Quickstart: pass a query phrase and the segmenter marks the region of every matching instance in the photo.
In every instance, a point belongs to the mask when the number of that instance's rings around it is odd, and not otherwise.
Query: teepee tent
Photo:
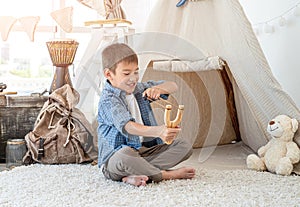
[[[282,88],[274,77],[246,16],[238,0],[187,1],[185,5],[181,7],[176,7],[177,0],[168,0],[164,1],[158,1],[151,13],[146,28],[147,31],[159,33],[165,33],[175,35],[179,38],[187,41],[200,50],[206,57],[215,56],[221,57],[227,64],[227,71],[233,90],[235,106],[239,128],[240,138],[255,151],[270,138],[266,130],[267,122],[278,114],[286,114],[300,121],[300,112],[293,101]],[[218,71],[202,72],[193,71],[194,74],[177,74],[180,76],[197,76],[198,79],[211,84],[205,86],[204,91],[215,90],[215,96],[219,96],[218,94],[223,86],[230,83],[217,84],[220,75]],[[204,116],[204,114],[200,114],[201,122],[212,122],[208,125],[214,130],[225,131],[227,124],[211,127],[216,124],[213,118]],[[218,114],[221,120],[223,115],[219,113],[221,107],[226,107],[227,104],[218,103],[218,105],[205,105],[204,108],[208,108]],[[192,53],[189,57],[183,57],[182,59],[193,61],[201,58]],[[194,87],[198,84],[200,90],[202,83],[196,79],[191,85]],[[299,133],[295,135],[295,141],[300,144]],[[209,92],[209,98],[214,99],[214,92]],[[156,72],[159,77],[164,72]],[[225,120],[231,121],[231,119],[223,118]],[[186,94],[182,99],[187,99]],[[193,121],[189,118],[190,125]],[[151,42],[155,44],[155,38]],[[200,131],[206,128],[199,128]]]
[[[266,130],[268,121],[279,114],[286,114],[300,121],[300,110],[274,77],[246,16],[238,0],[187,1],[182,7],[176,7],[177,0],[166,0],[157,2],[150,15],[147,23],[145,32],[128,35],[124,38],[112,40],[127,43],[139,54],[139,65],[141,72],[141,80],[162,79],[175,81],[179,86],[179,90],[169,98],[172,103],[186,105],[182,122],[182,131],[180,136],[186,139],[190,139],[194,147],[212,146],[229,143],[240,139],[247,145],[255,151],[271,138]],[[87,55],[78,68],[79,79],[74,84],[82,96],[79,106],[83,111],[95,110],[90,103],[97,104],[97,96],[101,91],[101,84],[103,79],[101,71],[101,51],[106,44],[101,44],[96,34],[90,44],[91,48],[87,48]],[[159,123],[163,123],[163,110],[153,103],[154,110]],[[295,141],[300,145],[300,132],[295,135]]]

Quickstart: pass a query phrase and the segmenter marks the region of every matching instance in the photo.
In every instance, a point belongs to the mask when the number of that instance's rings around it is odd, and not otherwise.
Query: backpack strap
[[[39,142],[38,154],[38,158],[36,159],[41,160],[42,157],[44,157],[44,138],[40,137]]]
[[[65,118],[67,122],[67,127],[66,125],[68,132],[66,141],[63,146],[66,147],[70,140],[71,132],[71,131],[75,129],[75,124],[73,123],[71,118],[67,117],[68,118]]]

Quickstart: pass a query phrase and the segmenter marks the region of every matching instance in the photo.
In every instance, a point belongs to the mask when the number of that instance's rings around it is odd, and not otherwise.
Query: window
[[[1,30],[0,49],[0,81],[8,85],[6,91],[17,91],[19,95],[28,94],[35,92],[41,92],[50,87],[52,81],[55,68],[54,68],[45,42],[55,38],[74,38],[79,44],[75,57],[74,66],[69,67],[71,77],[73,75],[72,68],[76,68],[87,47],[90,37],[91,28],[84,26],[84,22],[103,18],[94,10],[83,5],[76,0],[9,0],[7,1],[0,1],[0,12],[1,16],[11,16],[17,20],[12,26],[5,41],[5,33]],[[136,31],[142,31],[149,13],[155,1],[153,0],[123,0],[122,5],[128,20],[132,21]],[[69,33],[64,32],[49,14],[54,11],[65,8],[66,7],[73,7],[73,31]],[[32,35],[26,33],[20,19],[29,16],[33,16],[40,18]],[[7,22],[0,21],[0,28],[3,29],[3,25],[7,26]],[[34,41],[31,41],[30,37],[34,37]]]

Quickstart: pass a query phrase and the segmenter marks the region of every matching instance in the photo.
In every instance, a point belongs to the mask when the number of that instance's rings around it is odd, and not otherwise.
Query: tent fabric
[[[180,125],[182,129],[179,137],[189,141],[192,143],[194,148],[197,148],[211,146],[216,146],[222,144],[227,144],[239,138],[239,131],[236,131],[234,125],[236,122],[232,117],[232,108],[227,107],[229,101],[233,102],[233,101],[228,92],[224,88],[224,81],[221,73],[225,73],[224,69],[202,71],[180,72],[174,72],[155,70],[155,62],[149,64],[143,76],[142,81],[163,79],[169,81],[175,81],[179,85],[179,89],[176,93],[169,95],[169,100],[173,106],[184,105],[184,114]],[[152,107],[159,124],[163,124],[164,108],[161,107],[164,102],[159,103],[153,102]],[[176,107],[172,113],[171,119],[174,119],[176,114]]]
[[[268,121],[279,114],[286,114],[300,121],[300,112],[295,103],[283,89],[274,77],[250,24],[238,0],[189,1],[182,7],[176,7],[177,0],[166,0],[157,2],[148,20],[146,27],[146,31],[151,32],[166,33],[175,35],[189,42],[202,51],[205,56],[219,56],[227,62],[232,76],[232,82],[234,90],[236,107],[241,135],[242,140],[255,151],[270,139],[270,135],[267,133],[266,128]],[[295,141],[300,145],[300,137],[298,131],[295,136]],[[213,75],[204,73],[199,75],[203,79]],[[151,44],[155,44],[155,38]]]

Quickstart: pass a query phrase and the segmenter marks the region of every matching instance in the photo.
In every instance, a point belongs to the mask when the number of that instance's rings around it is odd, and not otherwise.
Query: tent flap
[[[224,61],[223,63],[222,59],[217,56],[213,56],[215,57],[207,57],[207,58],[195,61],[190,61],[172,60],[168,60],[154,61],[153,64],[153,68],[154,70],[170,72],[190,72],[203,71],[214,70],[218,70],[222,69],[222,66],[224,66]]]

